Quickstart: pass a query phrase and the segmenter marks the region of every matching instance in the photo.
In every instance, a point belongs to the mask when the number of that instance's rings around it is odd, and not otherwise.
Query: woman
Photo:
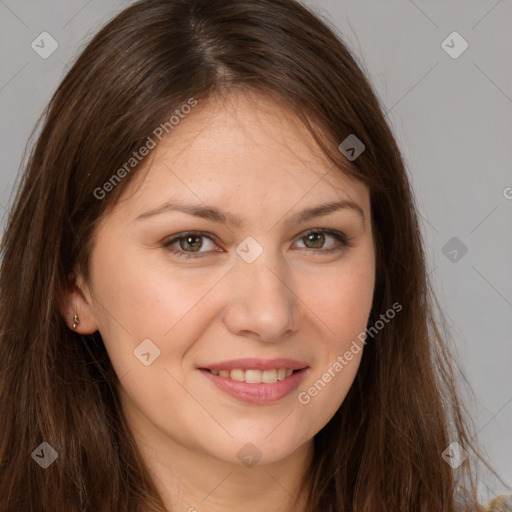
[[[2,510],[179,511],[281,510],[306,512],[478,510],[471,467],[477,458],[454,385],[450,353],[433,308],[415,207],[403,161],[372,88],[345,46],[326,25],[294,0],[142,0],[123,11],[94,37],[60,85],[47,110],[42,130],[27,166],[4,237],[1,275],[1,458],[0,505]]]

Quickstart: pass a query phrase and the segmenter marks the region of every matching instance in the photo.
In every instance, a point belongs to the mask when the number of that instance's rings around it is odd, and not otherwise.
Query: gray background
[[[431,275],[443,310],[450,318],[460,360],[477,398],[470,406],[479,440],[508,485],[512,485],[512,232],[512,0],[450,1],[370,0],[303,0],[334,25],[353,51],[375,87],[403,153],[411,176],[422,218]],[[0,0],[0,33],[2,65],[0,72],[0,105],[2,150],[0,154],[0,211],[3,225],[26,142],[36,121],[66,70],[67,63],[102,25],[114,14],[132,2],[107,0],[44,0]],[[44,31],[50,33],[60,47],[49,57],[43,60],[31,47],[32,41]],[[455,30],[469,43],[468,49],[455,59],[447,54],[441,44]],[[481,479],[482,500],[508,490],[484,474]],[[461,243],[468,249],[461,258]],[[455,246],[445,245],[456,236]],[[447,42],[458,50],[459,42]]]

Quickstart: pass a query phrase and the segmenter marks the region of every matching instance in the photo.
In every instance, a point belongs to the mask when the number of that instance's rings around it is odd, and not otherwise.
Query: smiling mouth
[[[207,371],[212,374],[224,378],[228,378],[235,381],[253,384],[270,384],[285,380],[292,375],[292,374],[302,370],[298,370],[283,368],[266,370],[252,369],[242,370],[244,369],[220,370],[211,370],[207,368],[203,368],[203,370]]]

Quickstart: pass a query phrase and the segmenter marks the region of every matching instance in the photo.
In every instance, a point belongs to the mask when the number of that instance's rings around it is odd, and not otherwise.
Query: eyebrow
[[[206,205],[186,203],[174,201],[168,201],[159,207],[141,214],[135,219],[137,221],[149,218],[170,211],[178,211],[218,223],[226,224],[238,227],[244,227],[244,221],[230,212],[221,210],[215,207]],[[365,218],[364,211],[358,204],[348,200],[343,200],[332,202],[305,209],[297,213],[286,221],[286,225],[297,224],[341,210],[349,210],[354,211],[359,214],[364,222]]]

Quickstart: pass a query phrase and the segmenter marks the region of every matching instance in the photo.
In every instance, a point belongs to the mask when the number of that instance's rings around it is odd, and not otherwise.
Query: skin
[[[139,169],[112,210],[105,215],[96,231],[90,261],[90,281],[85,283],[77,267],[63,313],[71,327],[75,311],[81,318],[77,331],[84,334],[99,330],[120,381],[120,393],[123,409],[142,456],[169,510],[208,512],[279,510],[293,512],[304,510],[304,503],[294,504],[303,474],[313,456],[313,436],[329,421],[343,401],[355,377],[362,355],[361,351],[305,405],[296,396],[314,384],[366,328],[372,302],[375,279],[375,257],[368,188],[333,167],[292,112],[262,96],[230,94],[227,98],[213,98],[192,110],[152,152],[143,172]],[[263,405],[241,402],[219,390],[198,369],[212,363],[243,357],[287,357],[307,362],[310,368],[298,389],[277,402]],[[241,217],[243,225],[216,222],[173,210],[137,221],[138,216],[172,199],[210,205]],[[213,238],[201,238],[200,258],[180,258],[162,245],[176,235],[191,230],[209,232]],[[286,221],[305,208],[348,199],[361,207],[364,218],[354,209],[346,208],[294,225]],[[143,339],[149,339],[160,349],[160,356],[146,367],[133,354]],[[309,242],[303,231],[313,228],[333,229],[345,233],[352,246],[344,247],[330,235]],[[250,235],[264,250],[252,264],[241,258],[235,248]],[[243,464],[236,454],[250,441],[262,458],[251,468]],[[186,252],[179,240],[173,248]],[[329,254],[324,248],[340,247]]]

